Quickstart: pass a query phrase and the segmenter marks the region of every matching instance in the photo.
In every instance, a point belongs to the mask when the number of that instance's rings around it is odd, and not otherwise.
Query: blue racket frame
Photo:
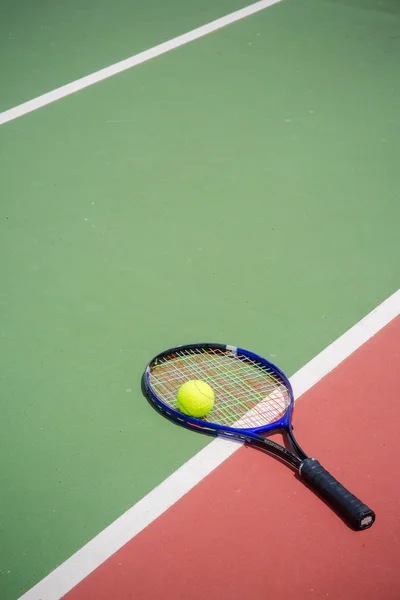
[[[289,380],[285,374],[276,365],[257,354],[239,347],[214,343],[197,343],[195,344],[177,346],[164,351],[152,359],[148,364],[145,370],[145,384],[147,393],[151,400],[174,419],[178,421],[188,423],[202,429],[208,429],[213,431],[221,437],[231,437],[231,435],[224,436],[224,433],[235,434],[239,434],[258,437],[261,433],[265,433],[277,430],[285,429],[290,432],[291,428],[291,421],[294,405],[294,399],[293,390]],[[201,348],[218,349],[225,351],[229,351],[237,355],[254,360],[263,366],[279,380],[286,387],[289,394],[290,403],[284,415],[278,420],[266,425],[255,428],[235,428],[210,422],[205,419],[199,419],[190,416],[184,415],[167,404],[155,393],[151,385],[150,378],[151,368],[159,360],[182,349],[203,349]]]

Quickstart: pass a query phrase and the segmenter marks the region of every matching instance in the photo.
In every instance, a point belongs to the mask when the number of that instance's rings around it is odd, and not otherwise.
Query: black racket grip
[[[354,529],[361,530],[371,527],[375,519],[375,515],[373,511],[352,494],[340,483],[315,459],[311,458],[307,458],[301,464],[299,471],[300,476],[316,491],[335,508],[340,515],[345,518]]]

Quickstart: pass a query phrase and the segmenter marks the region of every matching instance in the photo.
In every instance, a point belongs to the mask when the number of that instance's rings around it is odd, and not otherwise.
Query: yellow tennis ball
[[[179,388],[177,396],[178,407],[181,412],[189,416],[201,418],[208,414],[212,410],[214,403],[214,393],[212,388],[205,382],[201,380],[190,380],[185,383]]]

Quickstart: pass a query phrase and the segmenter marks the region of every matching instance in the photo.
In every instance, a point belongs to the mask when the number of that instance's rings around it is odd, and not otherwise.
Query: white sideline
[[[31,589],[21,596],[20,600],[58,600],[87,576],[132,538],[150,524],[239,448],[241,444],[221,439],[216,439],[188,461],[153,490]],[[391,296],[298,371],[291,379],[296,399],[302,395],[396,317],[400,314],[400,289]]]

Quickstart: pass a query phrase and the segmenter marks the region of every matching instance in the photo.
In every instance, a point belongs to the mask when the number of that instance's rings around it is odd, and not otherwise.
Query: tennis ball
[[[212,388],[205,382],[201,380],[190,380],[185,383],[179,388],[177,396],[178,407],[181,412],[189,416],[201,418],[208,414],[212,410],[214,403],[214,393]]]

